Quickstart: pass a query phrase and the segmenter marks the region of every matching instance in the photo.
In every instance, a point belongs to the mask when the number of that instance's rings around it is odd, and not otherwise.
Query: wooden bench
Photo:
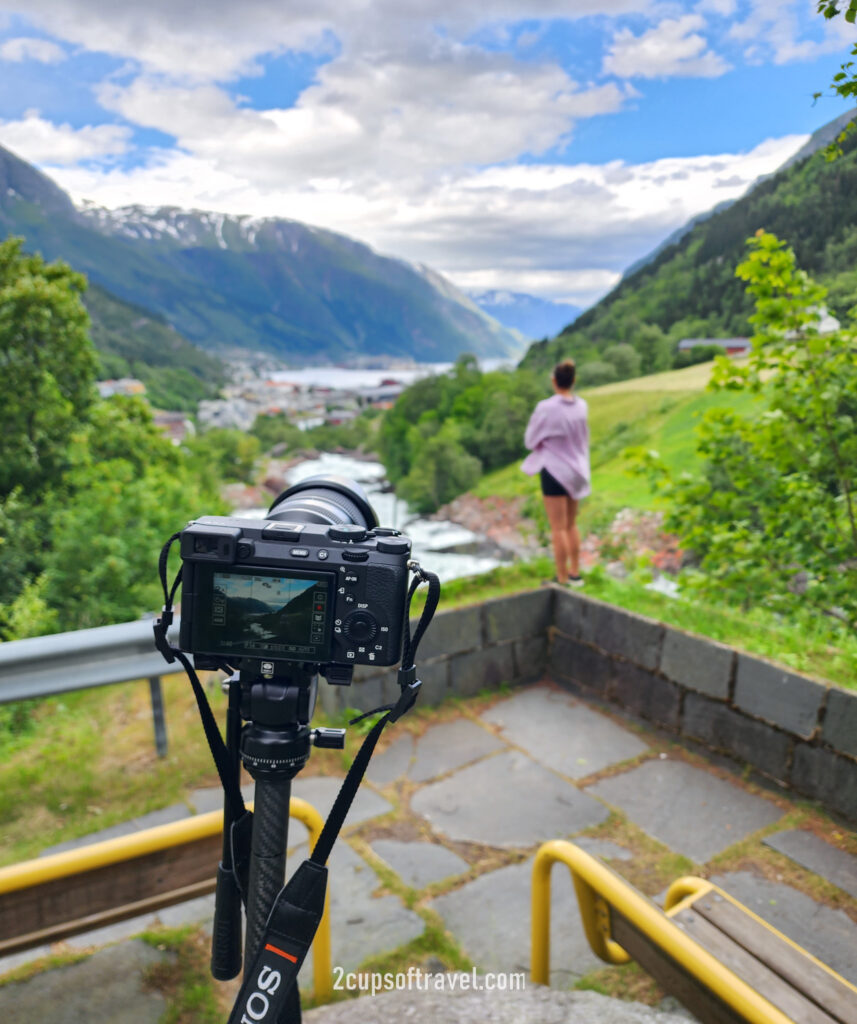
[[[634,959],[705,1024],[857,1024],[857,988],[712,883],[698,877],[681,878],[669,888],[663,911],[600,861],[570,842],[558,840],[542,845],[533,868],[532,981],[544,984],[549,983],[550,869],[557,860],[571,869],[587,939],[595,953],[608,963],[620,964]]]

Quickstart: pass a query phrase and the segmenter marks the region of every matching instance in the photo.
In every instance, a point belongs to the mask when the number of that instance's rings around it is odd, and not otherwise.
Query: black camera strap
[[[400,693],[396,702],[368,711],[351,721],[351,725],[373,714],[385,713],[371,728],[352,763],[310,857],[299,866],[275,900],[254,963],[246,973],[228,1024],[292,1024],[300,1019],[300,1005],[293,990],[300,969],[312,943],[323,913],[327,883],[327,861],[360,785],[380,735],[388,722],[395,722],[414,706],[421,686],[415,663],[417,649],[438,605],[441,585],[437,576],[411,561],[408,568],[415,574],[408,591],[404,617],[403,655],[398,674]],[[162,614],[154,623],[155,644],[168,663],[179,660],[192,683],[206,737],[223,787],[233,813],[232,840],[235,881],[246,904],[246,877],[242,877],[249,844],[251,813],[246,810],[237,778],[230,767],[229,755],[201,683],[186,654],[170,644],[167,634],[173,620],[173,602],[182,577],[180,569],[170,589],[167,583],[167,564],[170,548],[180,534],[175,533],[163,547],[159,560],[159,572],[165,599]],[[421,583],[428,583],[426,602],[412,638],[410,627],[410,608],[414,594]]]

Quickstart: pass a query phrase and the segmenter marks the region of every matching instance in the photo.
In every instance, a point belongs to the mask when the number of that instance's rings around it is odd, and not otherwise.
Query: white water
[[[364,488],[381,524],[402,530],[413,541],[413,555],[426,568],[437,573],[441,582],[485,572],[501,564],[498,559],[484,555],[464,554],[439,550],[452,546],[484,541],[483,537],[459,525],[446,521],[436,521],[414,516],[409,510],[407,504],[391,493],[385,493],[381,488],[384,482],[384,467],[379,463],[358,460],[344,455],[323,453],[319,458],[305,461],[292,468],[285,476],[290,485],[312,476],[328,473],[344,476],[356,481]],[[264,510],[241,511],[242,516],[264,516]]]

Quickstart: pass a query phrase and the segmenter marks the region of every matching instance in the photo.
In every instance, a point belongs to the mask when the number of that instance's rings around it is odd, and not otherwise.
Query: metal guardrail
[[[0,869],[0,956],[31,948],[112,923],[134,917],[215,891],[215,869],[221,853],[223,815],[215,811],[6,867]],[[332,992],[329,886],[324,913],[312,945],[315,999],[327,1002]],[[303,799],[291,797],[289,816],[304,823],[310,834],[310,847],[314,846],[324,826],[319,812]]]
[[[152,619],[0,643],[0,704],[49,696],[140,679],[148,679],[152,704],[155,738],[158,755],[164,757],[168,752],[161,679],[167,664],[154,646],[152,623]],[[177,644],[179,621],[177,616],[169,635],[171,641]]]
[[[548,985],[550,968],[550,876],[553,863],[562,862],[571,872],[586,936],[594,953],[609,964],[625,964],[632,958],[612,936],[611,915],[615,910],[652,944],[658,947],[688,975],[712,992],[742,1020],[756,1024],[794,1024],[791,1019],[685,932],[673,918],[699,895],[714,888],[710,882],[690,877],[677,880],[667,894],[666,908],[663,912],[608,867],[572,843],[564,840],[553,840],[543,844],[535,856],[532,879],[532,979],[535,983]],[[831,970],[820,963],[825,972]]]

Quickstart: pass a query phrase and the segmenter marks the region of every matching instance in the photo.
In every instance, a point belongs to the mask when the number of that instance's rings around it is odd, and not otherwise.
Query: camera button
[[[382,538],[377,541],[377,550],[382,553],[386,553],[400,555],[409,553],[411,549],[411,542],[406,538],[401,537],[397,538],[391,537],[389,538]]]
[[[308,558],[310,553],[308,548],[293,548],[289,551],[291,556],[297,558]]]
[[[320,560],[327,560],[329,556],[329,553],[327,549],[319,549],[317,552],[317,558]]]
[[[345,549],[341,552],[343,560],[355,562],[361,562],[369,560],[369,552],[367,551]]]

